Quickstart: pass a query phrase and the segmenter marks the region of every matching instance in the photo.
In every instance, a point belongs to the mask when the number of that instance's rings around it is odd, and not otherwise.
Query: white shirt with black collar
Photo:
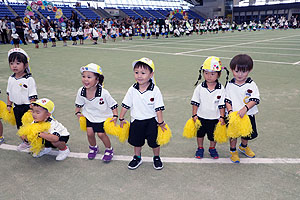
[[[147,89],[147,90],[142,93],[139,90],[139,85],[140,84],[136,83],[131,87],[129,88],[122,102],[122,107],[127,108],[125,109],[130,109],[131,121],[132,123],[135,119],[140,120],[150,119],[154,117],[155,117],[157,121],[157,116],[156,112],[165,109],[164,106],[162,94],[157,86],[151,82]]]
[[[64,136],[68,136],[70,135],[67,129],[60,123],[56,120],[52,118],[48,118],[47,122],[50,122],[50,126],[49,133],[53,135],[55,135],[59,137]]]
[[[76,99],[75,103],[77,108],[78,107],[82,107],[82,114],[91,122],[95,123],[99,123],[103,122],[108,118],[113,116],[112,110],[118,107],[118,105],[116,101],[112,98],[109,92],[100,85],[98,83],[97,89],[95,93],[95,97],[91,99],[87,99],[86,96],[86,88],[84,87],[79,88]]]
[[[225,104],[224,100],[225,96],[225,90],[223,86],[218,81],[217,83],[214,90],[209,90],[206,81],[204,81],[195,88],[191,101],[191,104],[194,105],[198,107],[197,112],[197,116],[198,116],[205,119],[219,119],[220,115],[220,110],[218,109],[225,108]]]
[[[26,104],[30,104],[30,100],[33,99],[37,99],[37,93],[35,80],[33,78],[30,73],[29,73],[20,78],[15,78],[15,74],[9,77],[8,81],[7,90],[7,95],[9,95],[9,100],[18,105]]]
[[[245,105],[251,101],[255,101],[256,105],[252,107],[247,113],[247,115],[253,115],[258,113],[258,109],[257,106],[260,102],[260,96],[258,88],[255,82],[249,77],[248,77],[244,84],[240,85],[239,85],[235,83],[235,79],[233,79],[228,83],[226,87],[225,102],[226,102],[232,105],[232,110],[234,111],[238,111],[244,107]]]

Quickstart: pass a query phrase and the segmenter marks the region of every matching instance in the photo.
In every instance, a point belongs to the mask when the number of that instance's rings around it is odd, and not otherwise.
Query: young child
[[[42,28],[41,31],[40,35],[42,39],[43,47],[46,48],[47,48],[48,38],[48,34],[45,29],[46,28]]]
[[[23,49],[19,48],[13,48],[8,53],[8,60],[10,68],[14,74],[9,77],[8,81],[7,90],[7,108],[10,113],[12,107],[14,106],[13,111],[16,119],[16,123],[18,130],[22,125],[22,120],[21,122],[22,117],[30,108],[30,103],[34,102],[38,98],[37,94],[35,81],[31,75],[29,65],[29,57],[27,53]],[[27,141],[23,141],[17,148],[18,151],[24,150],[30,147]]]
[[[138,168],[142,162],[141,153],[142,147],[145,143],[145,139],[147,139],[147,143],[153,150],[154,155],[153,160],[154,162],[153,167],[158,170],[163,168],[163,164],[159,156],[160,154],[160,146],[156,143],[158,131],[157,125],[161,127],[163,131],[166,130],[162,112],[165,109],[162,95],[158,87],[152,82],[155,69],[153,61],[147,58],[142,58],[133,62],[133,69],[136,82],[133,86],[129,88],[122,102],[122,109],[120,115],[120,126],[123,127],[124,121],[124,117],[128,109],[131,109],[130,116],[131,114],[131,121],[128,141],[134,148],[134,156],[132,160],[128,165],[128,168],[132,170]]]
[[[70,150],[66,144],[68,142],[70,134],[64,126],[52,117],[52,113],[53,113],[55,108],[54,103],[50,100],[46,98],[42,98],[32,103],[32,114],[34,121],[34,123],[45,122],[50,122],[50,128],[48,132],[43,132],[39,133],[39,137],[43,139],[43,144],[44,142],[45,148],[41,150],[39,154],[33,154],[33,157],[40,157],[51,152],[52,148],[58,148],[59,150],[56,160],[59,161],[66,159],[69,154],[70,154]]]
[[[84,44],[83,40],[84,42],[84,33],[81,26],[80,28],[79,26],[78,33],[77,31],[78,38],[80,41],[80,45],[83,45]]]
[[[209,153],[212,158],[216,159],[220,158],[216,149],[216,143],[214,140],[214,131],[216,126],[219,121],[224,125],[225,123],[224,119],[225,113],[225,104],[224,100],[225,96],[225,90],[222,84],[218,82],[218,78],[219,78],[221,74],[222,66],[220,59],[217,57],[211,56],[206,59],[200,69],[198,79],[195,85],[196,87],[194,91],[193,96],[191,100],[192,108],[192,115],[194,122],[198,119],[200,120],[202,126],[200,128],[197,132],[197,140],[198,148],[194,156],[199,159],[203,158],[204,154],[203,141],[206,133],[210,142]],[[198,82],[201,78],[201,74],[202,72],[205,80],[197,86]]]
[[[32,40],[33,38],[33,43],[35,44],[35,48],[39,48],[39,41],[38,34],[37,34],[35,29],[33,29],[30,34],[31,34]]]
[[[77,32],[75,28],[73,26],[72,28],[71,35],[73,43],[72,45],[77,45]]]
[[[14,45],[15,48],[19,48],[20,40],[19,36],[16,32],[16,30],[14,27],[12,30],[12,34],[11,35],[12,41]]]
[[[49,35],[51,39],[52,45],[52,47],[56,47],[56,35],[55,37],[56,33],[55,33],[53,28],[50,28],[50,32]]]
[[[3,142],[4,144],[3,130],[3,125],[1,121],[1,117],[0,119],[0,146]],[[0,92],[1,94],[1,89]]]
[[[68,32],[65,27],[62,27],[62,31],[61,34],[63,42],[63,46],[67,46],[67,42]]]
[[[253,68],[253,61],[251,57],[245,54],[239,54],[232,59],[230,63],[230,68],[232,72],[234,77],[228,84],[226,88],[225,97],[226,108],[228,113],[238,111],[238,115],[242,118],[247,114],[250,119],[253,131],[250,137],[241,137],[241,143],[238,150],[248,157],[253,158],[255,157],[255,153],[252,151],[248,145],[248,141],[256,138],[258,135],[256,128],[255,117],[254,115],[258,113],[257,105],[260,101],[259,91],[257,86],[255,83],[248,75]],[[231,156],[230,158],[233,163],[239,163],[240,161],[236,147],[237,139],[230,139],[230,152]]]
[[[89,31],[90,32],[90,36],[92,39],[94,43],[92,44],[96,45],[97,43],[97,42],[99,35],[97,31],[97,29],[95,26],[93,29],[92,25],[89,26],[91,27]]]
[[[117,103],[111,96],[107,90],[102,87],[103,82],[104,78],[101,67],[93,63],[91,63],[79,69],[82,75],[82,80],[83,86],[78,91],[75,103],[76,105],[75,114],[79,119],[82,115],[86,118],[87,134],[89,145],[90,151],[88,154],[88,159],[94,159],[99,151],[99,149],[96,143],[95,132],[103,143],[105,147],[104,155],[101,159],[106,162],[110,162],[113,157],[113,149],[109,138],[106,134],[103,127],[105,120],[110,117],[113,117],[112,121],[116,123],[118,116]],[[82,114],[80,111],[82,108]]]

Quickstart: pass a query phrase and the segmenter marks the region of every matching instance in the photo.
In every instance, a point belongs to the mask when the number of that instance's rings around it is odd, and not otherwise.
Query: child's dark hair
[[[14,62],[16,60],[19,62],[21,62],[25,64],[23,65],[28,64],[28,60],[26,56],[23,54],[19,52],[15,52],[10,54],[8,59],[9,63],[12,62]]]
[[[49,111],[47,109],[35,103],[31,103],[32,106],[36,107],[40,107],[47,111],[48,113]]]
[[[151,74],[153,71],[153,69],[148,65],[142,62],[137,62],[134,67],[134,69],[139,68],[148,69],[150,72]]]
[[[251,57],[249,55],[245,54],[239,54],[232,58],[231,62],[230,63],[230,68],[231,70],[244,71],[242,72],[251,71],[253,68],[253,61]]]
[[[94,73],[99,82],[99,83],[102,87],[104,80],[104,76],[100,74],[96,73]]]

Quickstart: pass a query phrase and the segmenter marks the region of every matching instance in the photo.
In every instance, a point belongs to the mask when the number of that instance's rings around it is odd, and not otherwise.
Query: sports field
[[[7,143],[0,146],[0,199],[132,199],[280,199],[300,199],[300,122],[300,30],[264,30],[255,32],[242,32],[211,34],[177,38],[141,40],[138,36],[132,41],[121,42],[119,39],[116,43],[109,41],[105,44],[92,45],[91,41],[86,41],[84,46],[71,46],[71,40],[66,48],[59,42],[56,48],[52,47],[35,49],[33,44],[21,47],[29,54],[32,73],[37,84],[39,97],[47,97],[54,101],[55,105],[54,117],[68,129],[71,135],[68,143],[72,153],[68,159],[58,163],[53,155],[47,155],[40,158],[34,158],[28,153],[21,153],[14,150],[21,140],[16,136],[17,128],[4,124],[4,136]],[[152,164],[152,150],[145,145],[142,153],[143,163],[138,169],[131,171],[127,169],[127,165],[133,154],[133,149],[128,143],[122,144],[114,137],[110,136],[115,152],[115,160],[107,164],[98,159],[90,161],[85,157],[89,150],[85,133],[80,131],[77,119],[74,115],[74,103],[77,91],[81,85],[80,67],[92,62],[99,64],[102,68],[105,77],[104,86],[120,105],[125,94],[134,81],[131,62],[142,57],[149,57],[154,61],[156,68],[155,75],[156,81],[163,95],[166,109],[163,113],[164,119],[172,129],[173,137],[169,144],[161,148],[161,156],[164,163],[164,169],[159,171],[154,170]],[[193,157],[196,150],[196,139],[186,139],[182,137],[182,131],[187,119],[191,118],[192,108],[190,101],[198,75],[198,71],[205,58],[212,55],[220,57],[223,65],[228,66],[231,58],[238,53],[248,53],[254,59],[254,69],[250,74],[260,89],[261,101],[256,119],[259,137],[248,143],[256,154],[254,159],[246,158],[240,154],[241,164],[232,164],[229,159],[229,144],[216,145],[221,159],[212,160],[207,152],[209,143],[205,138],[205,159],[197,160]],[[0,45],[0,99],[6,101],[6,92],[7,79],[11,74],[7,59],[7,52],[12,46]],[[97,140],[102,154],[104,148],[102,142]],[[220,80],[224,85],[226,73],[224,72]],[[129,112],[125,117],[129,121]]]

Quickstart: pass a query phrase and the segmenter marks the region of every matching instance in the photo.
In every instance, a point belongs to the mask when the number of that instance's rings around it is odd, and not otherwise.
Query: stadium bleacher
[[[0,3],[0,18],[7,17],[5,16],[12,18],[14,18],[15,17],[11,11],[2,3]]]
[[[10,4],[11,8],[22,18],[24,18],[25,14],[24,14],[26,7],[27,6],[23,4],[19,4],[19,3],[17,4]]]
[[[149,18],[153,18],[155,17],[151,15],[144,10],[142,9],[135,9],[134,11],[136,12],[143,17],[145,17],[149,19]]]
[[[165,16],[155,10],[151,10],[150,9],[146,10],[146,11],[156,18],[160,19],[161,18],[165,18]]]
[[[79,7],[75,8],[82,14],[89,19],[93,19],[93,20],[97,18],[100,19],[100,16],[99,16],[94,12],[88,8]]]
[[[121,8],[120,10],[122,11],[127,15],[136,19],[140,19],[142,17],[140,15],[136,14],[133,10],[129,9],[127,9]]]

